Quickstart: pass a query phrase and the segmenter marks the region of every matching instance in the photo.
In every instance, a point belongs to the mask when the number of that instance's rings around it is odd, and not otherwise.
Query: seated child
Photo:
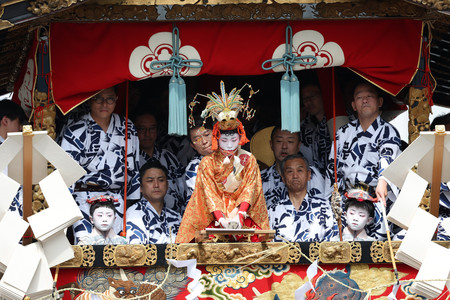
[[[378,202],[376,198],[371,197],[369,193],[362,188],[354,188],[345,193],[347,199],[344,206],[344,212],[345,218],[344,222],[347,226],[343,229],[342,236],[342,241],[374,241],[375,239],[367,235],[366,229],[366,225],[370,224],[373,221],[375,213],[375,207],[373,202]],[[339,236],[336,236],[331,240],[335,241],[339,241]]]
[[[112,227],[116,218],[116,211],[113,203],[118,201],[110,196],[103,196],[103,195],[86,200],[91,205],[90,210],[90,219],[93,224],[93,231],[88,235],[80,238],[78,245],[96,245],[119,244],[126,244],[126,239],[118,235],[116,235]]]
[[[346,201],[345,208],[345,216],[347,225],[343,231],[343,241],[374,241],[375,239],[367,235],[365,229],[366,225],[373,221],[375,208],[372,202],[368,200],[362,200],[351,198]]]

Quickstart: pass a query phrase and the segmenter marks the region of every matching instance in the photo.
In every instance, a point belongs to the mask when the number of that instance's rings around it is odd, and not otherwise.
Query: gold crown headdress
[[[199,102],[195,100],[198,95],[208,98],[209,100],[201,115],[205,122],[207,118],[211,118],[217,121],[214,126],[213,133],[213,137],[212,148],[213,150],[217,149],[217,140],[220,136],[220,130],[232,130],[237,129],[241,139],[240,146],[248,142],[242,124],[237,117],[240,112],[243,111],[243,117],[247,120],[254,118],[255,110],[249,107],[249,102],[252,96],[256,93],[248,83],[247,83],[238,90],[235,87],[228,95],[225,91],[225,86],[223,81],[220,82],[221,96],[213,92],[207,95],[197,94],[189,105],[191,112],[189,119],[189,123],[191,127],[194,126],[193,109]],[[244,101],[240,94],[241,90],[247,86],[250,88],[250,94],[245,104]]]

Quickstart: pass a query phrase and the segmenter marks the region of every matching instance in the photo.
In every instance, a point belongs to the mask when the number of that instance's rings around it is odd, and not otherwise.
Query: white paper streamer
[[[304,300],[305,298],[305,293],[312,288],[313,292],[315,288],[311,281],[311,279],[315,277],[317,274],[317,270],[318,260],[316,260],[308,267],[307,272],[308,282],[305,283],[295,291],[295,300]]]
[[[187,267],[187,275],[188,277],[194,279],[188,284],[188,288],[191,292],[190,294],[186,296],[186,300],[191,300],[198,299],[198,297],[202,292],[204,288],[204,287],[199,281],[199,280],[201,276],[201,272],[200,270],[196,268],[197,261],[196,259],[177,261],[179,260],[169,259],[167,261],[177,268],[183,267]]]

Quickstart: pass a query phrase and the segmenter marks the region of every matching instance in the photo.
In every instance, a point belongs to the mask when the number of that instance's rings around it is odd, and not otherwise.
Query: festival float
[[[14,98],[30,116],[34,128],[11,136],[15,148],[0,147],[2,168],[16,166],[18,170],[14,180],[24,186],[24,220],[6,219],[5,208],[0,212],[0,235],[8,242],[0,258],[3,276],[0,282],[1,297],[11,299],[32,298],[96,299],[127,298],[149,296],[153,299],[317,299],[422,299],[448,296],[448,242],[431,242],[437,223],[440,182],[450,181],[445,162],[450,160],[446,132],[420,133],[429,130],[432,99],[443,104],[448,100],[448,82],[441,76],[446,72],[436,67],[435,82],[429,60],[449,62],[433,43],[433,33],[441,46],[449,32],[448,1],[325,1],[316,4],[305,1],[205,1],[112,1],[39,1],[0,1],[0,49],[2,56],[1,91],[14,90]],[[180,244],[71,246],[62,231],[77,218],[76,208],[67,212],[58,224],[46,221],[45,215],[54,216],[56,207],[71,205],[67,188],[82,174],[81,170],[63,155],[51,138],[56,138],[56,114],[66,114],[104,88],[121,85],[122,114],[128,115],[129,82],[165,79],[170,96],[175,100],[169,108],[169,124],[180,124],[168,129],[171,134],[186,134],[186,120],[174,117],[178,111],[185,111],[191,99],[181,96],[195,78],[242,76],[257,89],[248,77],[269,75],[274,79],[270,88],[279,93],[280,81],[285,74],[291,79],[296,75],[301,79],[302,72],[314,70],[320,81],[330,126],[333,132],[346,112],[338,76],[344,68],[376,85],[393,98],[404,95],[404,105],[393,105],[398,109],[409,109],[410,148],[386,170],[386,177],[405,191],[395,212],[387,219],[412,232],[407,244],[399,241],[296,243],[250,242],[240,243],[216,243],[204,242]],[[1,182],[5,199],[14,195],[19,186],[3,175]],[[288,101],[299,98],[294,86],[283,97]],[[420,230],[427,219],[426,234]],[[169,86],[172,77],[177,84]]]

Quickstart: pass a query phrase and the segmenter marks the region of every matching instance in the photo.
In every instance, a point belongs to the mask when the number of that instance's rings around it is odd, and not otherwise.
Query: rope
[[[281,65],[283,65],[286,71],[285,76],[289,71],[293,76],[293,69],[296,64],[305,65],[313,65],[317,63],[317,57],[309,55],[302,56],[298,56],[292,52],[293,47],[292,44],[292,28],[289,24],[286,28],[285,35],[286,42],[285,45],[285,52],[281,58],[275,58],[267,60],[262,63],[262,69],[266,70],[270,70],[275,68]],[[272,66],[265,66],[268,62],[272,62]]]
[[[171,58],[168,60],[152,61],[149,68],[159,71],[168,68],[173,71],[173,77],[180,77],[180,72],[184,67],[189,68],[201,68],[203,65],[203,61],[196,59],[186,59],[182,58],[179,54],[179,29],[175,24],[172,31],[172,40],[173,52]]]
[[[125,107],[126,105],[125,121],[125,155],[124,168],[125,166],[124,175],[124,194],[123,201],[124,199],[123,216],[123,229],[121,233],[120,232],[120,236],[125,237],[126,237],[126,221],[127,199],[127,169],[128,147],[128,121],[129,113],[128,109],[129,93],[129,82],[127,79],[126,86],[126,100]]]

